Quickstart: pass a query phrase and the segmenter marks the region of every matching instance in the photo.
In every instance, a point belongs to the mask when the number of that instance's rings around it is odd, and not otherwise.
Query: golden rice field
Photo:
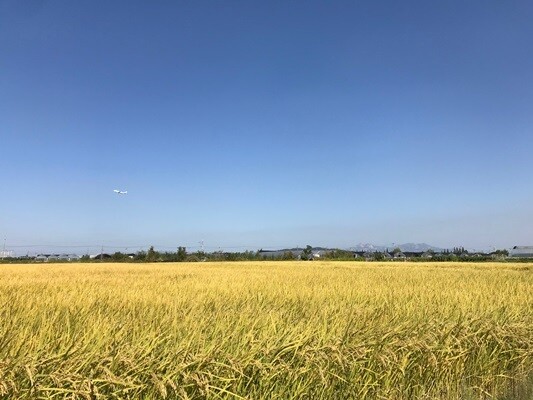
[[[0,399],[421,399],[533,399],[533,264],[501,263],[434,263],[290,262],[244,262],[240,263],[0,265]]]

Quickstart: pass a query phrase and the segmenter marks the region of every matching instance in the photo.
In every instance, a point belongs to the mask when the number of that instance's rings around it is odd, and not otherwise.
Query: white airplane
[[[127,194],[127,191],[122,191],[115,189],[113,191],[118,194],[120,195],[124,195]]]

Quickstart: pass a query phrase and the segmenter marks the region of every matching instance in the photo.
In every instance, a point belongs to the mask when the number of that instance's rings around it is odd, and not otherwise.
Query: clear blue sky
[[[9,245],[119,245],[196,246],[202,238],[208,248],[301,246],[305,244],[348,247],[360,242],[386,243],[425,242],[440,246],[503,247],[533,243],[533,4],[529,1],[424,1],[270,2],[21,1],[0,0],[0,168],[1,172],[0,231]],[[128,196],[115,196],[114,188],[128,190]]]

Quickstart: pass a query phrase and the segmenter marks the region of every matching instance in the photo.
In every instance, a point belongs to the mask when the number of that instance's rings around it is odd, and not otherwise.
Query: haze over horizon
[[[345,248],[364,242],[379,244],[423,242],[440,247],[499,248],[533,244],[533,186],[531,181],[533,137],[533,4],[529,2],[348,2],[196,2],[192,3],[124,1],[75,3],[64,1],[24,2],[0,1],[0,122],[1,156],[0,236],[13,249],[29,246],[140,245],[180,246],[205,241],[206,246],[226,248],[293,247],[307,244]],[[128,190],[128,195],[113,194],[113,189]]]

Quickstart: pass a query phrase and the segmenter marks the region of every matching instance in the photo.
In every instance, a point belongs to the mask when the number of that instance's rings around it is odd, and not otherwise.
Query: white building
[[[525,258],[533,258],[533,246],[515,246],[510,250],[509,255],[510,257]]]
[[[6,258],[15,257],[15,252],[10,250],[2,250],[4,251],[0,251],[0,258]]]

